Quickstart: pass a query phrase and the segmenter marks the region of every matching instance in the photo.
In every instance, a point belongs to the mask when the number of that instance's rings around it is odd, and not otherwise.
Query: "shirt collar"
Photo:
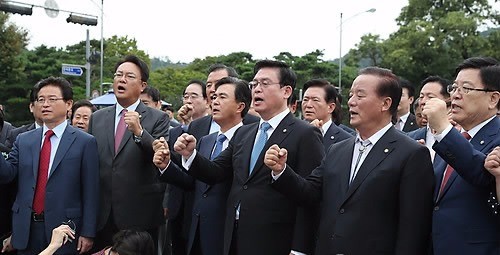
[[[137,100],[137,101],[125,109],[127,109],[127,111],[136,111],[137,108],[140,102],[140,99]],[[115,116],[118,117],[122,111],[125,108],[118,103],[116,103],[116,109]]]
[[[474,127],[468,131],[467,132],[471,137],[472,138],[488,123],[495,118],[497,118],[497,116],[495,115],[490,118],[482,122]],[[463,131],[465,131],[464,129]]]
[[[405,114],[400,117],[398,121],[401,120],[402,120],[405,124],[410,114],[410,112],[409,112]]]
[[[386,132],[393,126],[391,122],[390,121],[387,125],[378,131],[366,140],[370,141],[371,145],[375,145]],[[358,141],[363,141],[360,136],[358,132],[356,136]]]
[[[223,133],[219,131],[219,134],[217,135],[223,134],[225,135],[228,141],[230,141],[232,138],[237,129],[243,125],[243,123],[241,122],[239,123],[225,132]]]
[[[287,115],[290,111],[287,107],[285,110],[270,119],[271,120],[266,121],[269,123],[273,130],[274,130]],[[259,128],[263,122],[266,122],[261,118],[259,124]]]
[[[321,129],[323,136],[324,136],[332,124],[332,120],[331,119],[329,120],[325,123],[323,124],[321,128],[322,130]]]
[[[52,130],[56,136],[57,138],[61,138],[68,124],[69,123],[65,120],[60,124],[53,128]],[[49,129],[44,123],[43,127],[43,131],[42,136],[46,135],[45,134]]]

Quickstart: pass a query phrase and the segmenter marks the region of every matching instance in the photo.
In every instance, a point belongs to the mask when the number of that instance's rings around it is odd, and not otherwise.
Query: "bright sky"
[[[223,55],[240,51],[251,53],[255,59],[271,58],[281,52],[289,52],[294,55],[301,56],[317,49],[324,50],[325,60],[339,58],[340,13],[343,12],[342,54],[346,53],[358,43],[361,36],[368,33],[379,34],[384,39],[397,29],[395,18],[399,15],[401,8],[407,5],[408,0],[382,0],[378,1],[362,0],[341,1],[325,0],[288,1],[274,0],[231,1],[227,0],[172,0],[168,1],[148,0],[137,1],[127,0],[104,0],[104,39],[116,35],[137,39],[138,47],[153,57],[168,57],[174,62],[190,62],[196,58]],[[60,12],[57,18],[47,17],[44,9],[35,7],[32,16],[11,15],[11,21],[29,31],[30,39],[28,49],[44,44],[50,46],[62,47],[84,41],[87,27],[90,32],[90,38],[99,40],[101,36],[100,17],[98,26],[90,27],[65,22],[70,13]],[[100,16],[101,0],[56,0],[59,9]],[[46,0],[15,0],[15,1],[43,6]],[[372,8],[377,8],[375,13],[363,13]]]

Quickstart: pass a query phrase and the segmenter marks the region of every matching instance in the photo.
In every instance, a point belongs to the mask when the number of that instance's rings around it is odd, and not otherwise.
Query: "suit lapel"
[[[33,134],[33,139],[28,142],[30,142],[30,146],[32,150],[32,162],[33,168],[32,168],[34,179],[33,177],[34,182],[33,185],[36,185],[37,179],[38,174],[39,160],[41,149],[41,143],[43,128],[38,128],[40,129],[35,130]]]
[[[68,125],[63,133],[62,137],[61,138],[51,167],[49,175],[49,179],[53,174],[62,160],[64,156],[65,155],[76,138],[75,134],[76,130],[72,127]]]
[[[207,158],[211,158],[211,155],[215,145],[218,133],[214,133],[205,137],[202,141],[204,143],[200,143],[199,150],[201,155]],[[205,183],[204,184],[204,193],[208,191],[209,190],[211,186]]]
[[[355,140],[356,142],[356,137],[351,137],[344,148],[348,148],[344,150],[337,150],[336,152],[337,154],[337,151],[341,151],[343,155],[338,155],[337,159],[343,159],[333,164],[339,164],[338,169],[348,169],[350,170],[340,174],[341,178],[340,182],[342,194],[344,196],[347,192],[349,188],[349,184],[350,172],[353,154],[354,146]]]
[[[249,177],[247,181],[253,177],[263,166],[263,158],[266,152],[272,144],[276,144],[280,145],[287,136],[293,132],[293,128],[295,123],[295,117],[290,113],[285,116],[285,117],[276,128],[268,139],[257,160],[254,169]],[[250,155],[253,148],[253,145],[250,151]],[[253,141],[255,142],[256,136],[255,138],[255,134]],[[250,159],[250,156],[247,158]]]
[[[397,139],[394,135],[397,130],[391,127],[380,139],[374,146],[369,153],[361,165],[354,179],[349,187],[345,198],[343,203],[355,192],[368,176],[386,157],[392,153],[396,146]],[[348,169],[351,170],[350,166]]]
[[[105,114],[105,118],[101,120],[105,126],[106,131],[105,129],[104,132],[108,135],[106,135],[108,147],[110,155],[116,156],[115,155],[114,143],[115,139],[115,128],[116,114],[115,116],[116,110],[116,104],[112,107],[107,108],[107,112]],[[108,124],[105,124],[110,122],[111,126],[106,126]],[[113,121],[108,121],[110,119]],[[99,131],[95,131],[93,132],[97,132]]]

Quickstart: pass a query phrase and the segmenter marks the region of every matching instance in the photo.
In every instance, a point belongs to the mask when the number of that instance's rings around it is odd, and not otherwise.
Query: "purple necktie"
[[[120,119],[117,125],[115,136],[115,153],[117,152],[123,138],[125,131],[127,128],[124,120],[124,116],[127,111],[127,109],[123,109],[120,114]]]

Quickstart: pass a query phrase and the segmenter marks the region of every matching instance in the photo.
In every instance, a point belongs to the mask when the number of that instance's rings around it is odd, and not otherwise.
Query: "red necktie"
[[[115,153],[118,152],[118,149],[120,145],[126,129],[126,125],[124,120],[124,116],[127,111],[127,109],[123,109],[121,112],[121,116],[119,121],[117,125],[115,136]]]
[[[441,195],[443,190],[446,185],[446,184],[449,179],[449,178],[454,171],[454,170],[448,163],[446,170],[445,168],[444,176],[442,180],[441,187],[440,185],[439,195]],[[462,132],[461,134],[468,140],[472,139],[471,138],[471,136],[466,132]]]
[[[48,130],[45,134],[43,145],[40,153],[38,175],[33,204],[33,209],[35,213],[39,214],[43,212],[44,210],[45,194],[49,168],[51,151],[51,144],[50,137],[55,134],[52,130]]]

